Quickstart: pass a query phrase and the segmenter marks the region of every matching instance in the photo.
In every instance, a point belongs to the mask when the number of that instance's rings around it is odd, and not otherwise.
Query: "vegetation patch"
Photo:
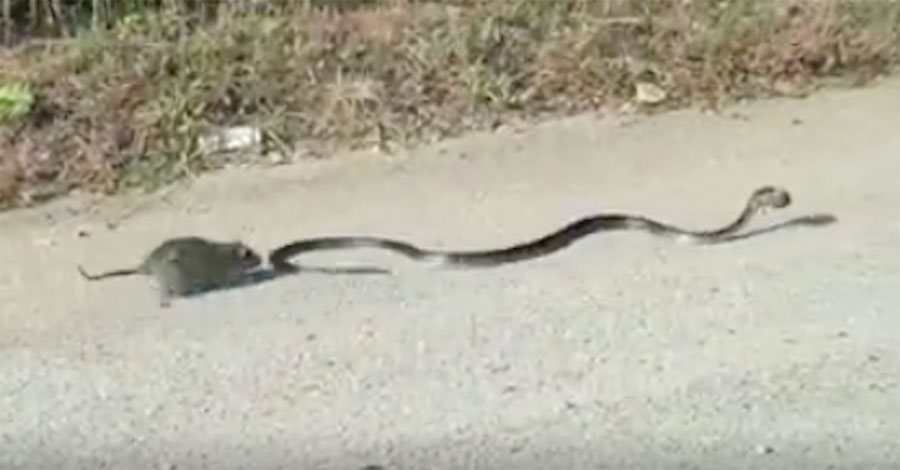
[[[242,126],[260,130],[262,151],[245,158],[267,161],[266,152],[291,153],[294,142],[314,142],[345,148],[389,142],[410,143],[491,127],[508,120],[567,114],[627,104],[662,109],[698,104],[713,107],[734,99],[780,95],[803,95],[830,77],[862,84],[893,69],[900,59],[900,3],[889,0],[487,0],[428,2],[411,0],[257,1],[237,0],[210,2],[171,1],[136,1],[133,8],[66,24],[61,37],[27,40],[0,55],[0,207],[21,206],[63,194],[74,188],[105,192],[134,188],[154,188],[185,175],[219,167],[227,160],[201,146],[202,138],[219,129]]]

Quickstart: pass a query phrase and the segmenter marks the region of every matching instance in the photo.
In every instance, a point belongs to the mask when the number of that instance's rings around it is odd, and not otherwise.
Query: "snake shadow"
[[[196,297],[218,292],[250,287],[264,283],[273,281],[279,278],[301,274],[346,275],[360,276],[361,275],[390,275],[392,272],[386,269],[373,267],[358,267],[336,268],[313,266],[303,266],[295,264],[296,270],[288,271],[282,271],[276,270],[271,267],[266,267],[251,271],[246,273],[235,281],[227,285],[205,290],[198,290],[183,297]]]
[[[805,227],[823,226],[832,224],[837,222],[837,217],[831,214],[823,213],[797,217],[783,222],[760,228],[722,238],[717,244],[734,242],[780,230],[787,228],[807,226]]]

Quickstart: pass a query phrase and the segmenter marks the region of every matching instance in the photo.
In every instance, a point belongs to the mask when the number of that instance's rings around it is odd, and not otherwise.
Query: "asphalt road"
[[[386,158],[366,151],[322,162],[222,171],[164,195],[117,197],[99,203],[79,195],[36,209],[0,214],[0,468],[354,468],[377,463],[388,469],[627,468],[899,468],[900,454],[900,80],[895,78],[865,89],[825,91],[803,100],[773,100],[734,107],[717,116],[690,110],[640,118],[580,117],[454,139]],[[163,238],[188,234],[246,241],[263,252],[291,239],[337,234],[394,236],[426,247],[464,249],[496,247],[544,234],[575,218],[603,211],[631,211],[693,228],[717,227],[735,216],[752,190],[767,183],[789,188],[795,203],[758,220],[758,226],[825,211],[839,218],[833,225],[775,232],[713,248],[679,245],[636,232],[596,235],[550,257],[493,269],[454,271],[428,270],[384,252],[354,251],[309,257],[318,264],[373,263],[396,270],[393,276],[339,276],[304,274],[176,302],[162,310],[149,280],[135,277],[88,284],[77,275],[77,263],[96,271],[132,265]]]

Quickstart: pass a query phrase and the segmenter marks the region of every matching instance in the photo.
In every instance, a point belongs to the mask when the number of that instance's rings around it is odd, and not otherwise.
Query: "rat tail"
[[[90,274],[85,271],[81,265],[79,265],[78,269],[80,273],[85,279],[92,280],[98,280],[110,277],[119,276],[133,275],[141,273],[139,269],[125,269],[109,271],[103,273],[95,274]]]

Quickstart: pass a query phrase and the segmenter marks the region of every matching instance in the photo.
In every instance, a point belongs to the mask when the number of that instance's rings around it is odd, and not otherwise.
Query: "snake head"
[[[750,203],[753,208],[757,210],[774,209],[786,207],[791,203],[791,198],[789,193],[784,189],[772,186],[765,186],[755,190],[750,199]]]

